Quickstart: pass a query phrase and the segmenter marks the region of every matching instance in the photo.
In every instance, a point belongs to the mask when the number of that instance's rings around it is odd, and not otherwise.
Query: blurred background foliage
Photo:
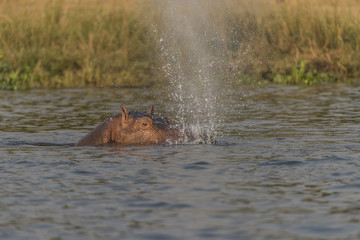
[[[163,64],[159,55],[158,44],[159,40],[155,29],[162,24],[160,1],[131,0],[0,0],[0,89],[13,89],[97,86],[132,87],[141,87],[167,84],[167,79],[162,70]],[[324,82],[344,81],[348,79],[359,79],[360,73],[360,0],[270,0],[266,1],[254,0],[228,0],[220,3],[216,1],[200,1],[210,14],[211,24],[216,24],[222,37],[222,45],[217,47],[223,52],[224,59],[219,64],[220,71],[228,76],[226,80],[235,83],[244,82],[273,81],[278,83],[311,85]]]

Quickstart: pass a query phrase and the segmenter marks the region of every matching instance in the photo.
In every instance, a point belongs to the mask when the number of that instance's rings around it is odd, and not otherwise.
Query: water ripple
[[[147,111],[149,104],[156,104],[159,115],[176,116],[176,109],[170,101],[157,102],[158,96],[166,97],[167,93],[157,89],[65,89],[56,91],[38,90],[22,92],[1,92],[0,97],[0,182],[2,190],[0,194],[0,239],[9,239],[166,239],[357,239],[360,234],[360,190],[359,163],[360,155],[359,125],[360,121],[360,87],[335,86],[330,87],[302,88],[295,87],[269,86],[264,89],[243,87],[230,90],[224,101],[228,103],[221,109],[224,119],[217,145],[130,146],[124,147],[98,147],[78,148],[71,145],[104,119],[116,112],[121,103],[134,110]]]

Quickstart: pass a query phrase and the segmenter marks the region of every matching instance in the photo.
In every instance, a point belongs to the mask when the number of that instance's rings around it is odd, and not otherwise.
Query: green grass
[[[123,8],[107,9],[97,3],[91,8],[77,4],[70,9],[64,1],[43,1],[45,4],[37,9],[28,9],[28,11],[18,12],[10,1],[4,1],[2,8],[2,17],[0,23],[0,88],[15,89],[34,87],[58,87],[99,85],[141,86],[154,84],[149,77],[151,69],[151,60],[152,51],[151,40],[148,36],[146,26],[135,13],[127,12]]]
[[[360,2],[355,0],[333,1],[320,0],[316,1],[306,0],[284,0],[267,2],[255,1],[254,6],[250,4],[241,9],[233,8],[231,14],[227,15],[227,26],[233,31],[227,31],[232,59],[237,68],[239,78],[251,76],[256,79],[261,78],[279,83],[292,84],[312,85],[326,82],[341,81],[345,82],[349,79],[360,79],[360,17],[358,13],[360,9]]]
[[[156,1],[94,0],[83,1],[57,0],[0,0],[0,89],[16,89],[97,86],[142,87],[166,82],[166,78],[160,74],[161,64],[152,29],[156,21],[162,21],[154,10]],[[360,17],[357,13],[360,9],[360,2],[355,0],[333,1],[288,0],[272,1],[228,0],[225,10],[211,9],[212,18],[216,24],[220,24],[221,35],[224,36],[224,49],[227,61],[223,63],[228,75],[233,77],[229,80],[239,84],[246,75],[246,82],[262,79],[278,83],[312,85],[324,82],[343,81],[349,78],[360,78]],[[203,6],[212,7],[210,3]]]
[[[337,82],[338,80],[337,78],[327,73],[318,73],[317,70],[310,70],[308,65],[304,59],[303,61],[302,61],[298,64],[294,64],[293,69],[292,67],[291,71],[284,75],[282,74],[277,74],[273,80],[275,83],[279,83],[297,85],[310,86],[322,83],[326,83]]]
[[[266,25],[266,34],[269,45],[274,52],[274,60],[273,72],[277,73],[287,71],[294,64],[300,64],[305,60],[311,71],[324,73],[341,78],[358,78],[360,74],[360,19],[357,13],[359,9],[360,5],[358,1],[330,1],[327,3],[324,1],[317,1],[318,6],[306,1],[291,1],[296,4],[282,4],[269,18]]]

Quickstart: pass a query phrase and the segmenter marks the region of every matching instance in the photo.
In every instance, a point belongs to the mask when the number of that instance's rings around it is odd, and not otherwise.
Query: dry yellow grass
[[[148,75],[150,71],[149,58],[151,53],[145,25],[139,16],[144,10],[134,6],[143,1],[115,1],[111,0],[101,1],[92,0],[88,1],[42,1],[22,0],[12,1],[0,1],[0,80],[3,88],[50,87],[97,85],[151,85]]]
[[[244,65],[245,73],[259,72],[266,73],[271,71],[270,78],[278,73],[289,74],[293,67],[303,61],[307,61],[307,70],[312,71],[323,72],[341,78],[360,78],[360,17],[358,13],[360,9],[360,0],[354,0],[281,0],[257,1],[241,1],[233,0],[229,8],[236,17],[240,19],[238,22],[257,28],[258,32],[254,33],[255,40],[247,42],[248,46],[245,50],[239,47],[237,56],[243,56],[246,51]],[[246,32],[252,31],[242,25]],[[251,22],[249,16],[255,16]],[[245,14],[249,15],[244,19]]]
[[[156,21],[162,21],[157,14],[162,11],[157,5],[162,1],[126,0],[0,0],[0,88],[55,87],[96,85],[137,86],[147,86],[163,80],[153,73],[159,68],[156,47],[149,30]],[[239,74],[233,76],[251,75],[272,78],[277,72],[286,73],[294,65],[306,59],[309,68],[342,77],[360,77],[360,27],[360,0],[253,0],[226,0],[224,1],[201,1],[202,6],[210,13],[212,23],[216,24],[223,37],[229,63]]]
[[[329,71],[341,76],[354,77],[359,77],[360,27],[360,17],[358,13],[360,9],[360,1],[350,0],[341,1],[337,0],[327,1],[323,0],[315,1],[306,0],[302,1],[289,0],[284,2],[273,12],[276,20],[270,24],[269,30],[274,39],[276,49],[287,56],[284,60],[291,59],[293,63],[302,60],[306,60],[315,68],[321,71]],[[283,65],[280,61],[280,65]]]

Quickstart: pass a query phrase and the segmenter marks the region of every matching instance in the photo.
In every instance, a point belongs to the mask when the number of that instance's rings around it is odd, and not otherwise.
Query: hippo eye
[[[148,125],[148,122],[142,122],[141,125],[142,128],[144,128],[148,127],[149,123]]]

